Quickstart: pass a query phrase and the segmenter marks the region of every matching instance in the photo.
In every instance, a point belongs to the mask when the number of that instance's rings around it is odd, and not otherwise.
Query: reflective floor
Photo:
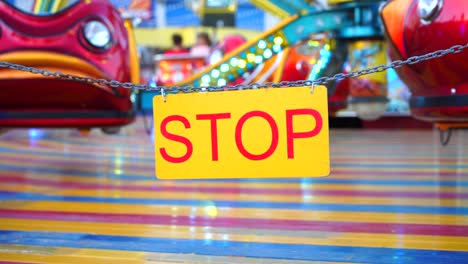
[[[184,181],[159,181],[154,178],[152,140],[145,134],[141,120],[116,136],[106,136],[95,130],[87,138],[71,130],[13,130],[0,136],[0,263],[273,263],[468,263],[468,130],[455,133],[449,146],[441,148],[437,133],[430,131],[387,131],[331,130],[332,172],[331,177],[315,179]]]

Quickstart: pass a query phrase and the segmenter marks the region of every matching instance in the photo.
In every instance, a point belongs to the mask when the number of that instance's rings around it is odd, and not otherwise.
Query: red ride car
[[[139,68],[136,45],[133,36],[132,26],[129,20],[124,20],[110,2],[105,0],[75,1],[57,12],[38,14],[24,8],[23,1],[0,1],[0,62],[7,62],[83,76],[126,82],[139,83]],[[87,129],[98,127],[107,133],[115,133],[123,126],[132,122],[136,114],[133,91],[129,89],[89,84],[38,75],[1,67],[0,72],[0,128],[25,127],[61,127]]]
[[[468,41],[468,0],[390,0],[381,8],[381,14],[388,39],[390,43],[390,57],[394,60],[404,60],[413,56],[422,55],[442,49],[447,49],[455,45],[466,45]],[[413,93],[410,102],[411,112],[416,118],[439,124],[439,127],[468,127],[468,49],[460,53],[447,55],[443,57],[402,67],[396,70],[399,75]]]

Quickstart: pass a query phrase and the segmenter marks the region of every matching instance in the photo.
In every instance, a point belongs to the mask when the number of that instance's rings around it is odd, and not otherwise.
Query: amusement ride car
[[[79,1],[10,1],[0,0],[0,61],[40,68],[63,73],[122,82],[139,83],[139,68],[137,51],[131,21],[122,17],[108,0]],[[117,133],[122,126],[133,122],[136,112],[134,101],[135,97],[134,92],[128,89],[55,78],[0,67],[0,128],[24,127],[29,128],[54,127],[77,128],[85,132],[92,128],[100,128],[106,133]]]
[[[423,55],[437,50],[446,49],[456,45],[466,45],[468,38],[467,26],[468,22],[468,1],[464,0],[390,0],[381,8],[381,15],[390,47],[389,53],[392,60],[404,60],[414,56]],[[442,145],[449,142],[452,129],[468,128],[468,78],[467,71],[468,51],[447,55],[443,57],[401,67],[396,70],[400,78],[406,83],[412,94],[410,101],[410,106],[412,114],[415,118],[434,123],[440,130]]]

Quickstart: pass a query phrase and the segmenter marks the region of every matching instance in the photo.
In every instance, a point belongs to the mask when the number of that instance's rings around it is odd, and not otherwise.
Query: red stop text
[[[239,153],[247,159],[257,161],[266,159],[272,156],[275,152],[279,143],[279,129],[276,121],[271,115],[263,111],[251,111],[246,113],[237,120],[234,133],[235,144]],[[285,111],[286,131],[286,139],[287,159],[295,159],[294,151],[295,141],[299,139],[311,138],[316,136],[321,132],[323,124],[322,116],[317,110],[304,108],[306,109],[294,109]],[[162,136],[171,141],[177,142],[184,145],[186,150],[184,154],[180,156],[176,156],[170,155],[167,149],[162,146],[159,150],[162,158],[171,163],[182,163],[188,161],[191,157],[194,151],[192,142],[187,138],[183,136],[174,134],[168,131],[167,126],[172,122],[181,123],[187,131],[191,128],[191,124],[187,118],[179,115],[172,115],[163,119],[160,125],[160,129]],[[262,153],[256,154],[249,152],[245,146],[242,137],[243,126],[252,118],[258,118],[263,119],[271,131],[271,141],[268,148]],[[218,130],[218,124],[221,122],[228,122],[231,118],[231,113],[214,113],[210,114],[200,114],[196,115],[197,122],[209,122],[210,129],[211,149],[211,161],[219,161]],[[294,116],[307,116],[312,117],[315,121],[315,126],[311,131],[294,131]]]

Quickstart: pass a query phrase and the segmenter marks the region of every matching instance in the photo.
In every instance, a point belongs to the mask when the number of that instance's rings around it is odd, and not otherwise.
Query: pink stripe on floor
[[[57,181],[42,179],[30,179],[23,177],[5,177],[0,178],[1,183],[29,184],[38,186],[53,187],[64,189],[81,189],[96,190],[100,189],[134,191],[154,191],[177,192],[221,193],[226,194],[258,194],[271,195],[275,194],[280,195],[303,195],[305,191],[309,192],[312,191],[315,196],[359,196],[403,198],[427,198],[450,199],[463,199],[468,198],[468,193],[448,192],[431,192],[423,191],[419,192],[401,191],[383,191],[361,190],[318,190],[311,188],[310,190],[288,189],[249,188],[235,187],[226,188],[222,187],[182,186],[158,186],[116,185],[92,183],[83,183],[67,181]]]
[[[468,226],[450,225],[414,224],[381,223],[363,222],[329,221],[280,220],[276,219],[223,218],[196,217],[186,216],[152,215],[129,214],[90,213],[76,212],[38,211],[28,210],[0,209],[0,217],[7,218],[14,218],[44,220],[77,221],[84,222],[101,222],[114,223],[137,224],[170,225],[199,226],[206,226],[226,228],[266,229],[277,230],[308,231],[368,233],[403,234],[447,236],[466,236],[468,233]]]

